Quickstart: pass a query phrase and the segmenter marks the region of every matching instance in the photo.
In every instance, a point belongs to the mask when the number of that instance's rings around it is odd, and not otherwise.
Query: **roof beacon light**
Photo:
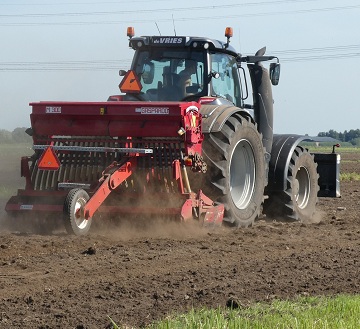
[[[230,41],[230,39],[233,35],[233,31],[232,27],[226,27],[225,32],[225,36],[227,39],[227,41],[225,45],[224,45],[226,49],[229,45]]]
[[[127,35],[129,38],[130,40],[133,36],[134,38],[135,33],[134,31],[134,27],[127,27]]]
[[[233,31],[232,27],[226,27],[225,32],[225,37],[229,38],[228,39],[233,36]]]

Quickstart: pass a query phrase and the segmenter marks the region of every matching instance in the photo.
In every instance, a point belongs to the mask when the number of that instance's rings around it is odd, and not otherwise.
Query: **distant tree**
[[[338,140],[342,142],[348,142],[352,144],[353,145],[358,145],[360,138],[360,129],[352,129],[348,131],[346,130],[343,132],[338,132],[332,129],[331,129],[327,132],[320,132],[318,133],[318,137],[331,137]]]
[[[2,144],[11,143],[12,141],[12,136],[11,132],[8,131],[3,129],[0,129],[0,143]]]
[[[346,140],[347,130],[346,130],[343,132],[339,133],[339,137],[341,137],[340,141],[345,142]]]
[[[329,131],[329,137],[331,137],[335,139],[339,139],[339,133],[336,131],[332,129],[330,130]]]
[[[27,128],[22,127],[18,127],[13,130],[11,134],[12,134],[12,138],[14,142],[18,143],[27,142],[31,142],[31,137],[25,132]]]
[[[2,144],[17,143],[31,143],[32,140],[30,136],[25,132],[27,128],[19,127],[17,128],[16,128],[11,132],[4,129],[0,129],[0,143]]]
[[[351,144],[355,146],[360,147],[360,137],[358,137],[356,138],[352,140],[351,139]]]
[[[340,138],[337,138],[341,141],[345,141],[344,138],[345,135],[343,134],[345,133],[339,132],[338,137]]]
[[[351,129],[351,130],[347,132],[346,138],[347,139],[345,140],[350,142],[355,139],[359,137],[360,137],[360,130],[358,129],[355,130]]]

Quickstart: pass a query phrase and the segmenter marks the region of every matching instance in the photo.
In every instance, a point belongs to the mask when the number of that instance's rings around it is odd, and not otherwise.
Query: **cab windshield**
[[[204,78],[206,73],[204,68],[205,54],[202,52],[191,50],[168,49],[158,48],[156,49],[138,51],[136,59],[133,68],[138,76],[142,85],[140,96],[143,100],[152,101],[180,101],[186,99],[197,98],[207,93],[204,87]]]

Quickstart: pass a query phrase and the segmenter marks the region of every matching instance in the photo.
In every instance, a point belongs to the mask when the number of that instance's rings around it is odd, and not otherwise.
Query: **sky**
[[[171,35],[204,36],[225,41],[224,32],[228,25],[235,31],[230,44],[240,53],[246,55],[253,54],[264,46],[268,47],[266,54],[279,57],[281,65],[280,84],[273,89],[274,107],[274,133],[289,133],[314,135],[332,129],[340,132],[360,128],[360,107],[358,99],[360,92],[360,0],[225,0],[221,1],[199,0],[195,1],[149,0],[116,1],[72,0],[57,1],[49,0],[0,0],[0,129],[12,130],[17,127],[30,127],[30,102],[45,101],[106,101],[109,95],[119,94],[118,84],[122,81],[118,74],[119,69],[129,70],[133,52],[128,46],[126,28],[133,25],[136,35]]]

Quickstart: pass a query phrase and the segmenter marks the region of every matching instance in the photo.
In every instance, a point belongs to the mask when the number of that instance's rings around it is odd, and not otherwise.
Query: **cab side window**
[[[241,107],[241,88],[239,82],[239,75],[236,61],[233,57],[226,54],[216,53],[211,55],[211,67],[212,73],[219,73],[219,78],[211,78],[211,94],[215,96],[219,96],[225,98],[237,106]]]

